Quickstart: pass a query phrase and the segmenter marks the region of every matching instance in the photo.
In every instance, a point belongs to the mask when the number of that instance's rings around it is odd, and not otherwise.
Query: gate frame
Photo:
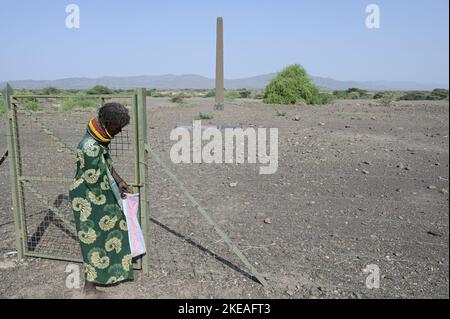
[[[26,240],[28,236],[26,226],[26,220],[23,185],[27,179],[22,174],[19,132],[17,122],[17,107],[13,107],[11,102],[13,98],[62,98],[66,96],[48,95],[13,96],[14,91],[8,83],[3,91],[3,98],[5,110],[4,120],[5,119],[7,138],[7,147],[9,158],[10,178],[11,184],[17,255],[19,259],[26,257],[33,257],[75,262],[82,262],[81,258],[60,256],[55,256],[50,254],[30,252],[26,250]],[[134,137],[133,141],[134,159],[134,169],[135,181],[129,184],[132,188],[137,188],[140,194],[139,217],[144,235],[144,238],[147,249],[147,253],[138,259],[134,265],[134,269],[142,269],[144,274],[148,274],[150,267],[150,242],[148,237],[149,211],[148,193],[149,188],[148,177],[148,153],[147,132],[146,125],[147,121],[146,114],[146,89],[138,88],[133,95],[126,96],[104,95],[94,95],[80,98],[100,98],[100,105],[104,104],[105,99],[116,98],[131,98]],[[41,177],[36,177],[35,180],[43,179],[50,180],[49,178]]]

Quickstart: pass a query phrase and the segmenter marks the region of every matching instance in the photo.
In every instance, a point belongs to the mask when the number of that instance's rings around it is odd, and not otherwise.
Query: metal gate
[[[76,230],[68,195],[70,184],[75,173],[75,149],[86,130],[87,121],[96,114],[98,108],[107,101],[114,101],[122,103],[129,109],[131,116],[130,124],[110,143],[110,152],[116,169],[135,191],[140,193],[140,219],[148,250],[150,250],[148,236],[148,152],[146,124],[146,89],[138,89],[132,94],[126,96],[104,95],[71,95],[67,96],[51,95],[15,95],[9,84],[3,92],[10,172],[13,208],[18,257],[29,256],[77,262],[82,262]],[[135,262],[134,267],[148,273],[149,269],[149,252],[145,256]]]

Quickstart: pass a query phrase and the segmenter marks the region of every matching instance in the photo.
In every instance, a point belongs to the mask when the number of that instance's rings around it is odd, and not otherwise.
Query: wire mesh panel
[[[137,168],[136,135],[134,107],[134,96],[127,97],[94,98],[86,97],[13,97],[11,106],[15,112],[15,128],[18,163],[17,174],[21,215],[20,222],[22,237],[22,243],[25,255],[75,261],[82,261],[68,191],[76,170],[75,150],[86,132],[88,121],[97,115],[98,108],[104,103],[112,101],[121,103],[129,109],[131,122],[122,132],[113,139],[110,145],[110,153],[116,171],[131,184],[135,184]]]

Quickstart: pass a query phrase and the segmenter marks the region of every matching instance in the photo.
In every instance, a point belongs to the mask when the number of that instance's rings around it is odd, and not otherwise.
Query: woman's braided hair
[[[122,104],[115,102],[111,102],[105,104],[100,108],[98,114],[99,120],[103,125],[107,121],[111,122],[115,122],[119,124],[122,128],[129,124],[130,120],[130,115],[129,117],[128,111]]]

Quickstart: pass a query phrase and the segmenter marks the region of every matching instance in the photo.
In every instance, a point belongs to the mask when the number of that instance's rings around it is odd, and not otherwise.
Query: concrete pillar
[[[215,99],[215,103],[214,110],[224,110],[224,62],[223,39],[223,21],[222,17],[217,17],[217,25],[216,60],[216,67],[215,92],[216,96]]]

